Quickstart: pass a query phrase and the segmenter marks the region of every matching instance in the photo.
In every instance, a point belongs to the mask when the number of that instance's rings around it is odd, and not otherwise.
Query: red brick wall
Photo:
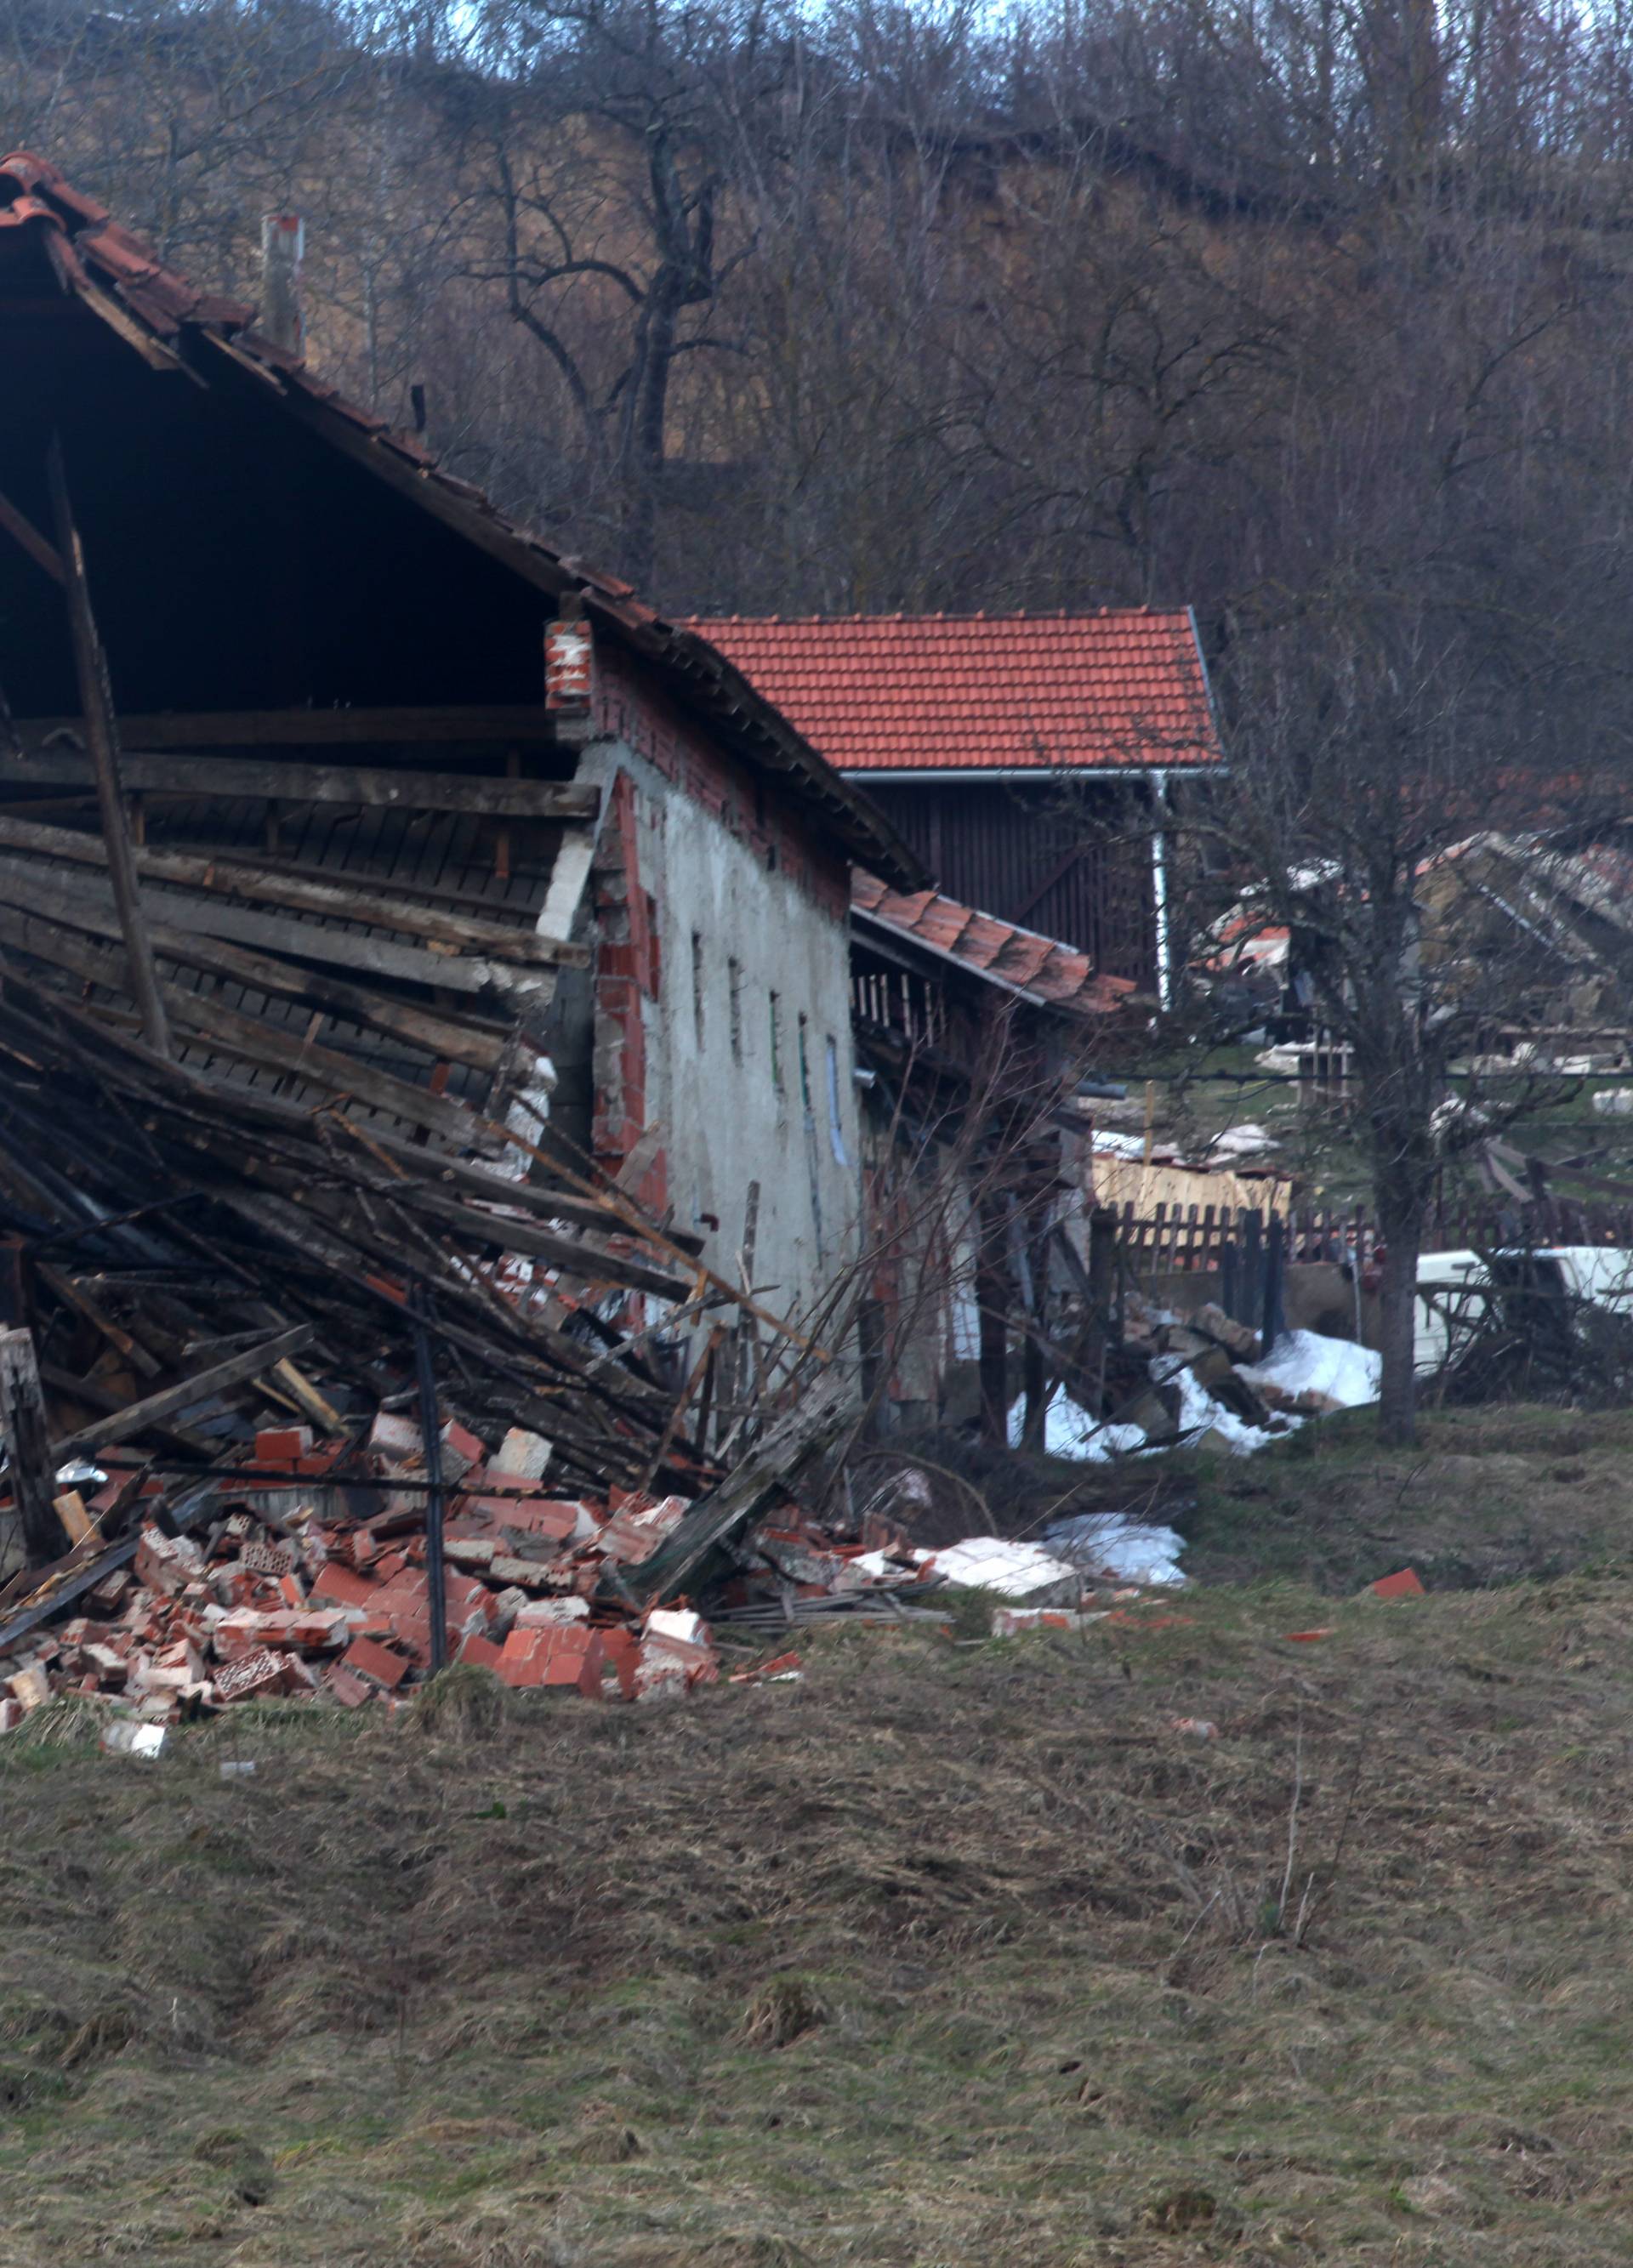
[[[838,922],[848,921],[849,866],[776,782],[720,747],[661,689],[643,679],[638,665],[602,644],[596,647],[594,716],[599,728],[621,739],[764,859],[776,865]]]
[[[602,853],[595,875],[596,942],[593,1146],[598,1163],[616,1174],[646,1129],[646,1041],[641,1003],[659,991],[657,942],[640,874],[635,792],[628,774],[618,773],[603,828]],[[635,1194],[659,1212],[667,1205],[667,1159],[661,1150]]]

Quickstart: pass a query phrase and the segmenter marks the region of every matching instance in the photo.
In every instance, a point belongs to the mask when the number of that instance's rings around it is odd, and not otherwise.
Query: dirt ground
[[[1197,1591],[1072,1636],[983,1639],[984,1610],[962,1603],[952,1638],[828,1633],[806,1646],[807,1677],[649,1709],[499,1699],[478,1680],[474,1719],[432,1725],[249,1708],[146,1764],[97,1753],[59,1703],[1,1746],[0,2268],[115,2260],[270,2268],[793,2268],[808,2264],[1390,2264],[1585,2268],[1633,2251],[1633,1584],[1581,1576],[1385,1605],[1278,1582]]]

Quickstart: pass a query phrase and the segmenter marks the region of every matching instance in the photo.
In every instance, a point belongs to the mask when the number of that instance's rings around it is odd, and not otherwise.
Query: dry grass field
[[[0,2268],[125,2260],[215,2268],[762,2268],[800,2263],[1150,2268],[1204,2261],[1584,2268],[1633,2254],[1633,1582],[1588,1574],[1385,1605],[1276,1583],[1208,1588],[1077,1634],[991,1642],[969,1602],[951,1638],[827,1634],[808,1647],[802,1683],[731,1689],[656,1709],[511,1702],[469,1678],[397,1722],[249,1708],[144,1764],[99,1753],[60,1703],[0,1747],[4,1920],[0,1932]],[[1217,1725],[1209,1741],[1174,1729],[1181,1715]]]

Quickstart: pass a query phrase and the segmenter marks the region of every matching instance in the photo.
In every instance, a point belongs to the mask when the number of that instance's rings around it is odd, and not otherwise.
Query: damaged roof
[[[841,772],[872,775],[1178,767],[1216,762],[1220,752],[1194,618],[1190,611],[1105,610],[1083,615],[986,615],[696,619],[691,626],[728,658]]]
[[[1090,956],[1037,933],[972,909],[935,891],[899,894],[876,876],[859,872],[853,875],[853,915],[864,929],[893,932],[976,976],[1038,1006],[1076,1016],[1112,1015],[1126,1006],[1137,990],[1131,979],[1097,973]]]
[[[496,508],[479,490],[444,472],[426,449],[322,382],[299,359],[256,332],[250,306],[203,291],[161,263],[152,250],[41,157],[18,151],[0,161],[0,322],[8,328],[41,313],[42,288],[73,297],[150,367],[212,389],[232,372],[253,380],[260,396],[554,602],[575,594],[597,628],[661,673],[676,698],[701,711],[744,760],[782,777],[795,797],[821,819],[850,854],[905,885],[923,880],[922,870],[868,797],[842,778],[731,660],[687,627],[669,622],[620,579],[549,548]]]

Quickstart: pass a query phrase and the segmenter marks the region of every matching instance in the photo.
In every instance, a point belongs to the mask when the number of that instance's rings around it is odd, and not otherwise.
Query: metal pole
[[[169,1035],[138,886],[120,780],[117,732],[105,659],[91,605],[83,551],[67,489],[60,436],[53,432],[47,453],[47,468],[65,589],[82,716],[94,776],[112,890],[128,958],[132,997],[138,1007],[145,1041],[157,1055],[170,1056]]]
[[[447,1666],[446,1588],[444,1571],[444,1498],[441,1472],[440,1432],[429,1325],[433,1316],[429,1289],[421,1282],[416,1285],[413,1308],[420,1422],[428,1481],[425,1512],[426,1564],[430,1610],[432,1666],[433,1675]]]

